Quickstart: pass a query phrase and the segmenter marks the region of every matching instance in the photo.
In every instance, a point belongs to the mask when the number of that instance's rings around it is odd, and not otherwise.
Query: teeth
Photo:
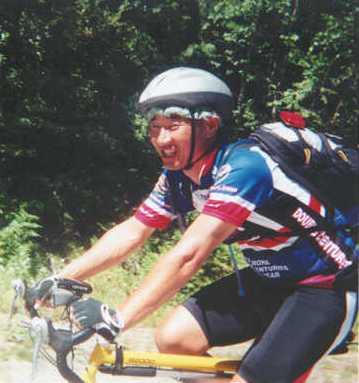
[[[175,155],[176,151],[175,147],[173,146],[170,147],[166,149],[163,149],[162,152],[165,156],[171,156]]]

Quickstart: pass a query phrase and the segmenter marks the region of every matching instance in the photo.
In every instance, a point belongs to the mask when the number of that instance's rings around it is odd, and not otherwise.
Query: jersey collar
[[[217,147],[216,146],[205,158],[205,160],[201,170],[200,179],[200,186],[205,177],[209,174],[210,171],[213,167],[219,148]]]

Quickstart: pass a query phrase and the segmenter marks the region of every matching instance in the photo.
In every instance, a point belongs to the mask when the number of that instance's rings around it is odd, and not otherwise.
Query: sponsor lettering
[[[309,234],[316,242],[321,250],[330,258],[336,263],[339,269],[342,269],[352,264],[352,262],[347,259],[345,254],[340,248],[330,237],[325,231],[315,231]],[[304,228],[309,228],[317,226],[317,222],[308,214],[301,208],[297,208],[297,210],[291,216]]]
[[[224,192],[233,193],[238,193],[238,188],[229,185],[225,185],[222,184],[218,185],[214,185],[211,189],[211,191],[220,192],[220,191]]]
[[[303,228],[308,229],[317,225],[316,221],[310,216],[300,208],[298,208],[294,213],[292,216],[296,219],[296,220]]]
[[[284,265],[273,265],[268,261],[270,260],[253,260],[249,258],[251,257],[246,257],[246,259],[248,263],[257,273],[267,277],[270,278],[280,278],[281,276],[281,272],[285,272],[289,270],[288,266]]]
[[[250,260],[249,263],[253,266],[259,266],[266,265],[270,265],[270,262],[267,260]]]
[[[130,365],[136,366],[137,365],[142,366],[140,365],[151,366],[155,366],[156,363],[155,360],[143,358],[129,358],[128,363]]]

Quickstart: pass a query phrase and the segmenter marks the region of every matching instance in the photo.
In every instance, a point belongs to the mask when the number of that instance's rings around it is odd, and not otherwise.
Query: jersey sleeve
[[[254,209],[266,201],[271,194],[273,188],[272,175],[263,157],[259,154],[248,149],[243,149],[236,150],[218,165],[218,169],[215,174],[214,184],[209,191],[209,197],[204,207],[202,213],[214,216],[239,228],[250,215]]]
[[[166,172],[163,172],[160,176],[154,188],[147,198],[139,207],[135,215],[136,218],[146,225],[158,229],[165,229],[176,216],[172,207],[168,180]]]

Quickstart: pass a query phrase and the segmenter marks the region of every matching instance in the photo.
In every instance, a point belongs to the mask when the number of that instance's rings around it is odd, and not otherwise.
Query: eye
[[[178,129],[181,125],[182,124],[175,123],[177,124],[173,124],[167,127],[166,129],[168,129],[170,131],[174,131]]]

